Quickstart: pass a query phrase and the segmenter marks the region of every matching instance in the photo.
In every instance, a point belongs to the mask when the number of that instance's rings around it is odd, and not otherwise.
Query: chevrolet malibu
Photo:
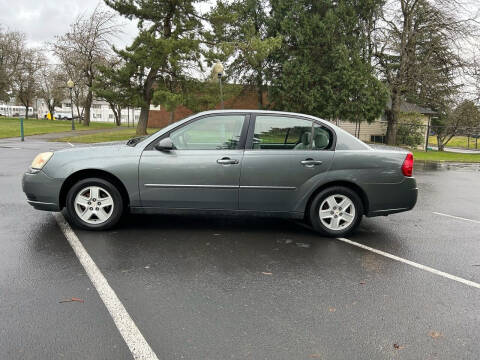
[[[69,219],[75,226],[90,230],[104,230],[112,227],[119,222],[124,212],[147,214],[199,212],[249,214],[260,214],[303,219],[321,234],[329,236],[344,236],[356,228],[364,215],[368,217],[391,214],[413,209],[417,199],[416,180],[412,177],[413,155],[405,150],[392,148],[375,149],[330,123],[312,116],[282,112],[233,110],[204,112],[172,124],[150,136],[134,138],[123,144],[73,148],[39,154],[23,177],[23,188],[29,204],[38,210],[59,211],[65,208]]]

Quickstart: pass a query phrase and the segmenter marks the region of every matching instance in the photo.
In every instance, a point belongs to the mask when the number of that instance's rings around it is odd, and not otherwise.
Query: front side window
[[[333,140],[333,135],[328,129],[308,120],[291,117],[281,116],[256,116],[253,143],[253,149],[290,150],[321,150],[330,148]]]
[[[237,149],[238,143],[239,142],[244,121],[244,115],[218,115],[214,116],[210,116],[200,119],[171,132],[170,137],[176,149],[183,150],[209,150],[232,149]]]

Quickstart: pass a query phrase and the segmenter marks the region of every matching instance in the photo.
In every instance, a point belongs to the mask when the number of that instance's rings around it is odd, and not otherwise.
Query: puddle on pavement
[[[446,163],[442,162],[422,161],[415,161],[414,170],[421,171],[456,171],[460,170],[467,171],[473,171],[480,172],[480,163],[456,163],[450,162]]]

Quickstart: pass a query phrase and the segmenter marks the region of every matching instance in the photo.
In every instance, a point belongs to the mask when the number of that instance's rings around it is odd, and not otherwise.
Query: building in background
[[[115,122],[114,114],[109,105],[108,102],[102,100],[94,99],[92,103],[90,121],[97,122]],[[138,123],[140,112],[140,108],[125,108],[121,110],[121,120],[122,124],[134,124]],[[55,113],[54,115],[56,119],[71,119],[71,103],[69,99],[62,101],[61,106],[55,108]],[[49,111],[45,101],[39,99],[33,103],[37,106],[38,118],[46,118]],[[73,112],[74,118],[78,117],[77,108],[74,106]],[[151,110],[160,110],[160,107],[151,106]],[[81,106],[79,109],[81,114],[85,113],[84,110]]]
[[[344,121],[343,120],[331,121],[336,125],[347,131],[353,135],[357,134],[360,140],[371,143],[385,143],[387,126],[387,119],[385,113],[382,117],[369,124],[365,122],[358,124],[354,122]],[[407,102],[402,102],[400,106],[400,123],[413,124],[425,135],[422,135],[426,138],[431,118],[436,116],[437,114],[431,109]],[[391,109],[391,99],[387,104],[387,109]]]
[[[25,107],[23,106],[1,103],[0,106],[0,116],[11,117],[24,117],[25,115]],[[29,115],[29,117],[33,117],[37,116],[33,113],[33,108],[29,107],[28,111]]]

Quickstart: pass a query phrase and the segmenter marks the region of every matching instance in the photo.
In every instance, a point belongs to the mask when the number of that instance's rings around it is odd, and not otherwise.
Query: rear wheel
[[[74,184],[67,194],[66,203],[67,212],[70,220],[78,227],[90,230],[104,230],[112,227],[117,224],[121,217],[123,212],[123,202],[121,194],[113,184],[106,180],[99,178],[86,178]]]
[[[356,192],[348,188],[340,186],[334,186],[326,189],[317,194],[311,204],[309,212],[310,221],[314,229],[324,235],[335,237],[345,236],[352,232],[359,224],[363,215],[363,205],[361,200]]]

